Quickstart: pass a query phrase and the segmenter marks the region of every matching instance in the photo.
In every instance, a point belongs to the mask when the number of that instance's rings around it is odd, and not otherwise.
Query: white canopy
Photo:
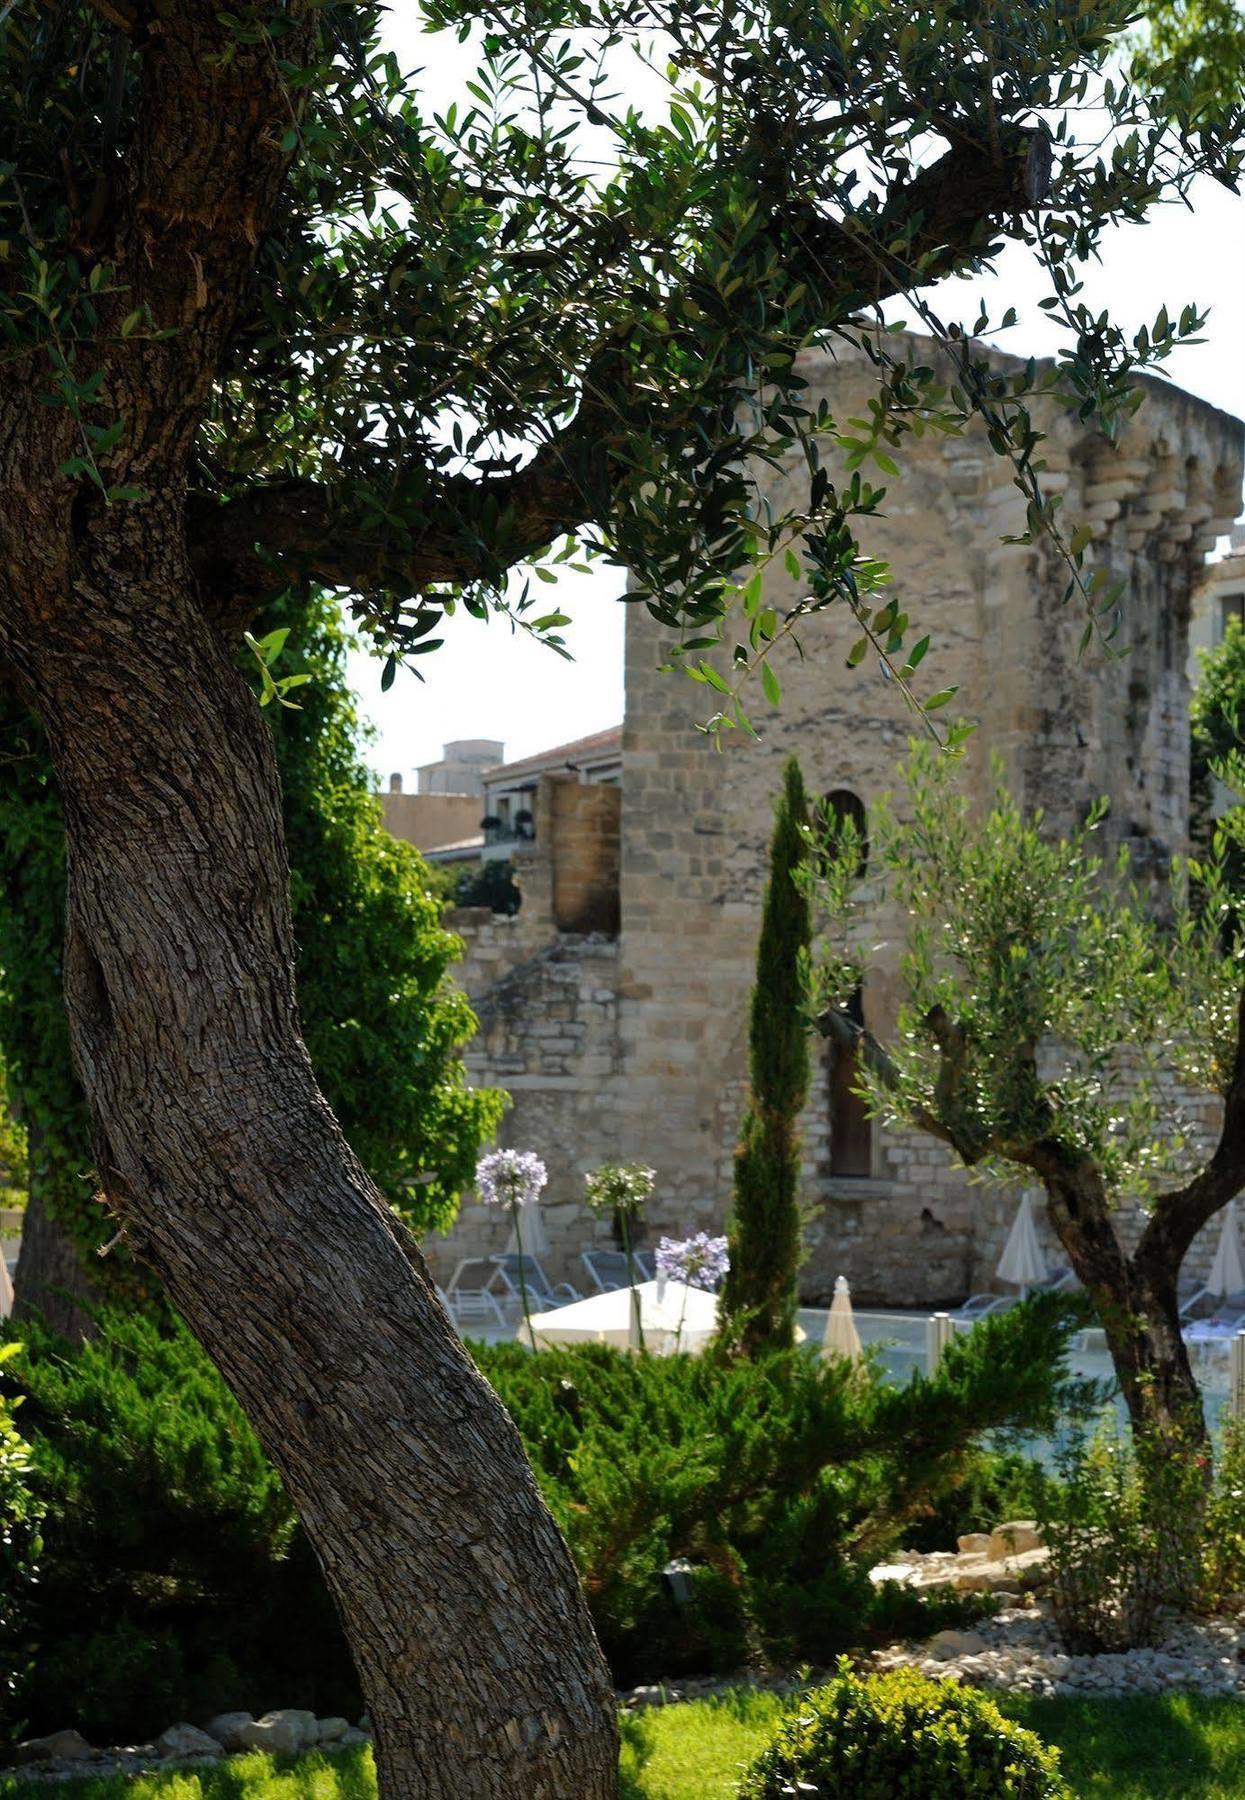
[[[1245,1262],[1243,1262],[1237,1223],[1236,1201],[1232,1200],[1225,1209],[1215,1255],[1206,1285],[1208,1293],[1216,1297],[1226,1297],[1245,1291]]]
[[[823,1353],[836,1354],[858,1361],[862,1356],[862,1347],[854,1320],[849,1286],[845,1277],[839,1275],[836,1279],[832,1304],[829,1310],[823,1338]]]
[[[1046,1280],[1049,1272],[1037,1236],[1030,1193],[1026,1190],[1022,1195],[1020,1205],[996,1272],[999,1278],[1025,1290]]]
[[[717,1297],[712,1293],[671,1280],[641,1283],[634,1289],[620,1289],[592,1296],[556,1310],[532,1315],[530,1337],[525,1322],[519,1326],[518,1340],[539,1347],[556,1347],[579,1343],[603,1343],[622,1349],[634,1348],[633,1299],[638,1300],[645,1347],[651,1353],[670,1354],[679,1349],[695,1354],[703,1350],[717,1329]]]

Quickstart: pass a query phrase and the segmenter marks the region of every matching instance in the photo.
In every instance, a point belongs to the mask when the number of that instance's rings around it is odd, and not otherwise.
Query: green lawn
[[[1174,1696],[1168,1699],[1011,1701],[1006,1710],[1062,1750],[1065,1774],[1078,1800],[1240,1800],[1245,1793],[1245,1703]],[[623,1720],[622,1800],[730,1800],[739,1768],[757,1750],[778,1715],[781,1703],[767,1694],[738,1693],[719,1700],[652,1710]],[[262,1755],[233,1759],[215,1768],[152,1776],[129,1784],[117,1778],[48,1785],[0,1779],[0,1800],[375,1800],[370,1751],[345,1751],[329,1759],[313,1755],[285,1767]]]

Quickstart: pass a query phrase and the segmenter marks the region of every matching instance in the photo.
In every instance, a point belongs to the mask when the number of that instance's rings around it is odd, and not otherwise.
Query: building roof
[[[536,774],[568,764],[604,760],[622,753],[622,724],[554,747],[530,757],[496,765],[481,772],[483,781],[490,784],[501,777],[514,778]]]

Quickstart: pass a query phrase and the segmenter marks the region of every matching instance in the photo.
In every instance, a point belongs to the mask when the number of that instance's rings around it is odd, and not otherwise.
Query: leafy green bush
[[[1226,1417],[1216,1451],[1213,1486],[1206,1507],[1204,1551],[1201,1574],[1201,1599],[1208,1609],[1240,1607],[1245,1597],[1245,1419]]]
[[[1040,1514],[1050,1555],[1051,1593],[1056,1623],[1066,1648],[1073,1653],[1113,1652],[1157,1642],[1164,1608],[1187,1609],[1201,1587],[1210,1484],[1204,1458],[1184,1455],[1139,1456],[1131,1437],[1111,1414],[1090,1437],[1076,1436],[1060,1456],[1060,1481],[1050,1487]]]
[[[514,877],[514,866],[510,860],[491,859],[457,874],[452,897],[454,906],[487,908],[497,914],[512,916],[521,909],[522,895]]]
[[[973,1604],[959,1597],[930,1604],[900,1589],[874,1589],[867,1570],[900,1540],[907,1524],[956,1485],[981,1433],[1003,1427],[1049,1430],[1061,1403],[1058,1370],[1070,1314],[1059,1302],[1045,1299],[983,1324],[949,1353],[936,1377],[897,1390],[865,1371],[792,1351],[750,1365],[717,1358],[629,1358],[596,1345],[533,1356],[511,1345],[478,1348],[479,1361],[515,1419],[546,1495],[577,1560],[604,1649],[620,1683],[765,1661],[827,1660],[844,1648],[951,1623]],[[666,1573],[675,1562],[688,1564],[673,1584]]]
[[[213,1365],[184,1328],[168,1319],[101,1313],[99,1339],[73,1351],[44,1331],[27,1327],[23,1347],[0,1367],[0,1400],[24,1389],[23,1424],[31,1444],[30,1486],[46,1513],[43,1554],[32,1619],[40,1648],[24,1701],[32,1730],[73,1725],[106,1741],[145,1736],[180,1717],[201,1718],[226,1708],[292,1705],[354,1716],[359,1697],[352,1666],[321,1576],[276,1474]]]
[[[1059,1405],[1057,1368],[1069,1317],[1059,1302],[1041,1301],[982,1325],[947,1356],[937,1378],[895,1390],[865,1371],[794,1352],[740,1365],[721,1358],[632,1358],[595,1346],[534,1356],[512,1344],[479,1349],[479,1361],[514,1415],[551,1506],[574,1550],[605,1648],[620,1682],[762,1661],[828,1660],[842,1648],[959,1622],[979,1603],[970,1596],[927,1602],[901,1589],[875,1589],[866,1574],[906,1527],[959,1482],[983,1430],[1048,1428]],[[34,1623],[41,1647],[27,1702],[33,1730],[74,1722],[98,1740],[147,1735],[178,1717],[201,1718],[224,1708],[293,1705],[353,1715],[359,1696],[336,1616],[279,1481],[214,1367],[184,1329],[167,1318],[101,1312],[99,1339],[75,1350],[36,1330],[0,1370],[0,1397],[25,1389],[33,1495],[48,1511]],[[665,1572],[678,1559],[689,1564],[682,1601]]]
[[[1058,1756],[1031,1733],[1006,1719],[990,1699],[972,1689],[928,1679],[908,1669],[861,1680],[842,1665],[835,1681],[801,1699],[742,1780],[738,1800],[786,1800],[795,1795],[816,1800],[970,1800],[1072,1800],[1058,1773]]]
[[[29,1608],[36,1575],[36,1564],[41,1548],[40,1530],[41,1508],[31,1485],[29,1448],[16,1428],[12,1415],[18,1400],[9,1402],[0,1394],[0,1751],[5,1750],[17,1731],[29,1661]],[[11,1361],[18,1351],[16,1345],[0,1345],[0,1364]]]

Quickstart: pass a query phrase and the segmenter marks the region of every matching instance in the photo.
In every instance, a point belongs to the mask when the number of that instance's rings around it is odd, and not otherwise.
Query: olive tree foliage
[[[958,783],[955,763],[920,747],[906,765],[901,801],[881,804],[872,815],[869,885],[857,882],[857,849],[841,832],[823,831],[803,878],[816,903],[820,938],[808,970],[811,1004],[823,1030],[838,1041],[861,1042],[868,1094],[880,1117],[936,1136],[968,1169],[1003,1179],[1036,1178],[1046,1189],[1050,1220],[1075,1270],[1099,1306],[1125,1397],[1140,1430],[1201,1429],[1200,1408],[1175,1314],[1178,1269],[1194,1236],[1245,1184],[1245,946],[1223,933],[1233,900],[1226,876],[1227,829],[1199,863],[1177,862],[1161,895],[1132,879],[1127,849],[1108,855],[1101,842],[1105,803],[1065,836],[1054,835],[1040,812],[1026,817],[1000,781],[990,805],[976,809]],[[901,1001],[894,1032],[885,1046],[853,1023],[845,1004],[867,973],[882,901],[904,922],[899,974]],[[1125,1201],[1141,1201],[1148,1217],[1134,1248],[1118,1224]],[[1219,1119],[1208,1135],[1197,1123],[1217,1102]]]
[[[1160,89],[1176,75],[1191,85],[1195,99],[1212,108],[1238,104],[1245,89],[1245,10],[1234,0],[1152,0],[1144,9],[1145,27],[1138,35],[1136,71],[1141,80],[1151,79]]]
[[[1193,84],[1176,73],[1160,98],[1102,70],[1131,12],[1121,0],[871,7],[843,0],[707,8],[641,0],[590,7],[581,0],[429,0],[426,23],[471,39],[481,58],[467,104],[446,106],[379,44],[382,8],[312,0],[298,8],[253,3],[215,14],[200,43],[205,78],[265,51],[285,98],[286,198],[258,247],[257,271],[206,394],[186,515],[199,580],[224,623],[235,624],[286,585],[317,582],[348,593],[363,626],[391,651],[387,675],[434,650],[447,615],[503,607],[558,648],[565,616],[535,598],[561,562],[592,549],[633,574],[631,595],[672,629],[683,669],[710,689],[714,726],[745,725],[748,678],[778,693],[767,651],[812,610],[846,606],[861,623],[853,663],[874,649],[916,705],[944,702],[919,686],[924,640],[883,593],[888,571],[859,549],[860,522],[879,506],[903,436],[983,417],[1029,501],[1029,529],[1059,535],[1089,630],[1109,630],[1115,595],[1041,491],[1041,444],[1027,402],[1052,385],[1108,428],[1135,403],[1131,379],[1201,325],[1192,305],[1132,338],[1081,303],[1078,274],[1111,219],[1137,219],[1205,171],[1235,184],[1240,117],[1195,110]],[[139,365],[184,330],[123,286],[109,257],[110,224],[127,179],[127,150],[155,102],[142,77],[161,9],[142,0],[16,1],[0,17],[0,347],[27,354],[40,401],[70,412],[79,438],[64,479],[118,507],[143,508],[144,492],[124,481],[126,428],[104,374],[104,348],[122,339]],[[918,292],[943,275],[987,268],[1007,237],[1029,243],[1049,274],[1048,309],[1067,330],[1058,365],[1000,375],[969,330],[940,318]],[[799,353],[835,341],[864,345],[878,372],[868,419],[846,420],[807,400]],[[938,370],[879,331],[877,307],[902,292],[951,356]],[[758,496],[756,471],[796,449],[807,476],[802,495],[780,514]],[[631,108],[617,78],[633,49],[666,73],[662,104]],[[764,600],[764,569],[777,557],[800,574],[804,596],[781,614]],[[1103,100],[1108,130],[1080,124],[1089,98]],[[522,560],[534,568],[518,589],[506,576]]]
[[[0,1207],[21,1207],[25,1202],[26,1183],[28,1178],[28,1146],[26,1132],[14,1112],[10,1081],[4,1063],[0,1058]]]

